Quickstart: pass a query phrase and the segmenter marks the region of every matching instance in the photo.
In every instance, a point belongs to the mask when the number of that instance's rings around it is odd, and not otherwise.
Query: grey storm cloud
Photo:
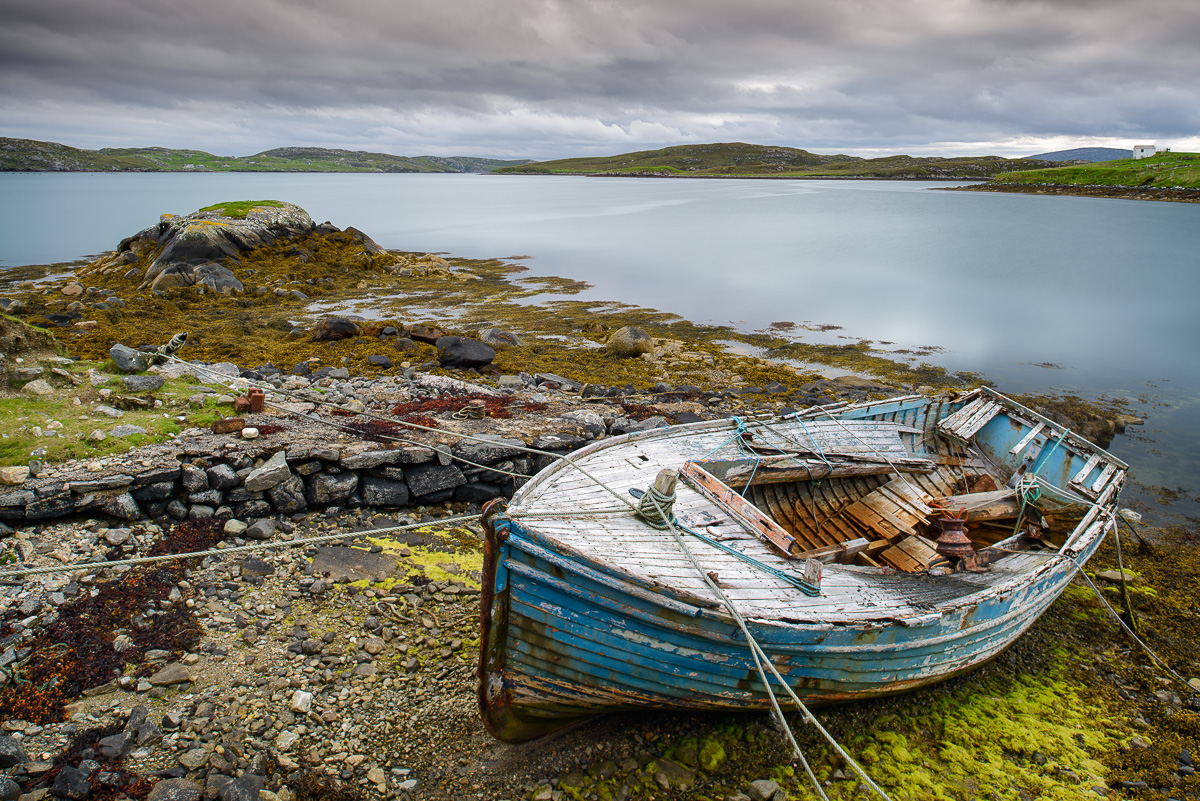
[[[550,157],[730,139],[853,152],[959,148],[974,152],[1027,149],[1035,142],[1145,140],[1194,142],[1200,128],[1200,7],[1194,0],[872,0],[707,0],[361,0],[355,3],[306,0],[7,0],[0,40],[0,133],[89,147],[157,144],[241,155],[271,146],[304,144],[421,153]]]

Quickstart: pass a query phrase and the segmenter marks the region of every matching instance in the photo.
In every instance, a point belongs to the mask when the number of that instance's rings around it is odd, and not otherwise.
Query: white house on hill
[[[1157,149],[1155,145],[1139,145],[1133,147],[1132,155],[1133,159],[1140,159],[1152,157],[1157,153]]]

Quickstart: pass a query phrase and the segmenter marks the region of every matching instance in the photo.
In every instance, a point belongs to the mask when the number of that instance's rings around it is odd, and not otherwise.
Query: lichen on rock
[[[158,250],[157,255],[145,270],[142,288],[161,291],[173,287],[202,285],[222,294],[235,294],[244,291],[244,287],[227,264],[253,249],[280,239],[296,239],[311,233],[316,226],[307,212],[295,204],[283,203],[276,206],[254,206],[241,218],[228,216],[224,208],[202,210],[183,216],[163,215],[156,227],[147,228],[121,243],[117,252],[145,250],[147,244]]]

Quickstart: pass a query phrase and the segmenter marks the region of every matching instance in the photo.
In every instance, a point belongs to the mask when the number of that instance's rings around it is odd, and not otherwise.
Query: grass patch
[[[260,207],[284,207],[284,203],[274,200],[264,200],[254,201],[244,200],[216,204],[201,208],[200,211],[220,211],[224,216],[236,219],[245,219],[252,208]]]
[[[124,453],[139,445],[163,441],[191,426],[207,426],[233,408],[228,405],[217,405],[216,396],[206,398],[202,407],[193,406],[188,399],[197,392],[197,382],[189,376],[167,382],[161,389],[136,396],[126,393],[118,378],[113,375],[107,383],[96,387],[86,380],[78,386],[63,384],[55,395],[43,398],[19,396],[0,398],[0,418],[5,420],[4,430],[0,435],[0,464],[24,464],[34,457],[54,464],[73,459],[92,459]],[[95,429],[107,433],[119,425],[135,425],[147,432],[122,438],[109,436],[99,442],[88,441],[88,437]],[[82,361],[68,366],[68,372],[84,377],[90,369],[102,369],[103,363]],[[135,397],[162,402],[158,408],[140,408],[126,398]],[[120,409],[124,416],[115,419],[95,411],[101,405]],[[51,375],[51,380],[56,383],[63,380]]]
[[[1010,173],[993,179],[993,183],[1039,186],[1140,187],[1172,189],[1200,189],[1200,153],[1164,152],[1145,159],[1128,159]]]

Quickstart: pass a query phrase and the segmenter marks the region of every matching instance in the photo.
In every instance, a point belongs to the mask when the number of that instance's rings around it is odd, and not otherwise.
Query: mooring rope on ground
[[[376,529],[363,530],[296,539],[265,542],[251,545],[216,548],[199,551],[98,562],[87,562],[47,567],[11,569],[0,572],[0,580],[36,575],[47,575],[82,572],[91,572],[118,567],[133,566],[208,557],[299,547],[348,539],[357,539],[370,536],[442,526],[478,520],[480,515],[467,515],[426,522]]]

